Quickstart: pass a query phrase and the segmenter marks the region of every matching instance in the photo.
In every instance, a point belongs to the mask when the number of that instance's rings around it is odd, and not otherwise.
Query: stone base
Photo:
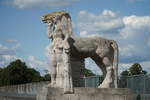
[[[99,89],[101,88],[75,88],[74,90],[74,94],[63,94],[63,89],[55,88],[46,87],[42,88],[39,92],[38,90],[37,99],[35,100],[133,100],[133,96],[130,90],[128,89],[124,89],[120,88],[116,89],[112,88],[108,89],[103,88]]]

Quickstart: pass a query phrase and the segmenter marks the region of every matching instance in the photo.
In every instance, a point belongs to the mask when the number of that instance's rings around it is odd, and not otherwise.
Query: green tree
[[[2,77],[3,72],[3,68],[0,68],[0,84],[1,84],[3,76]]]
[[[92,76],[96,76],[96,74],[95,74],[90,70],[86,68],[84,69],[85,77]]]
[[[0,68],[0,71],[2,71],[2,68]]]
[[[31,82],[38,82],[44,80],[44,79],[41,75],[40,77],[40,73],[33,68],[28,68],[25,70],[26,71],[24,72],[28,74],[25,74],[25,80],[26,79],[28,83]]]
[[[44,81],[51,81],[51,77],[50,74],[45,74],[44,77]]]
[[[141,65],[138,63],[134,63],[129,69],[122,72],[121,75],[122,76],[127,76],[136,75],[143,74],[147,74],[147,71],[143,70]]]
[[[132,65],[129,69],[129,75],[133,75],[146,74],[147,72],[143,70],[141,65],[138,63],[136,63]]]
[[[18,60],[11,62],[7,67],[2,69],[0,72],[0,86],[9,85],[22,84],[32,82],[38,82],[43,80],[43,77],[41,77],[39,72],[32,68],[28,68],[25,63],[18,59]]]
[[[128,76],[129,75],[129,71],[126,70],[122,72],[121,75],[122,76]]]
[[[129,69],[122,72],[121,75],[119,82],[119,87],[123,88],[127,87],[127,81],[128,77],[126,76],[138,75],[143,74],[147,74],[147,72],[141,68],[143,67],[138,63],[134,63]]]

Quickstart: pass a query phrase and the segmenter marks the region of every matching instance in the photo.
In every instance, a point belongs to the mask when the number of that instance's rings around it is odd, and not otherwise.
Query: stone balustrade
[[[0,100],[36,100],[36,96],[38,89],[39,89],[45,85],[49,84],[47,83],[49,82],[39,82],[37,83],[32,83],[24,84],[16,85],[8,86],[0,87]]]

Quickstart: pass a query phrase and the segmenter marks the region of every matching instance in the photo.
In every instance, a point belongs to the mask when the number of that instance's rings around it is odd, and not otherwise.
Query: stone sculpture
[[[66,36],[64,40],[63,38],[60,34],[56,34],[54,39],[53,40],[51,47],[52,52],[51,54],[53,67],[52,82],[49,86],[54,87],[64,87],[64,93],[73,93],[73,86],[71,72],[70,57],[70,46],[68,42],[68,37]],[[56,83],[57,80],[57,85]]]
[[[79,61],[83,62],[85,58],[89,57],[93,59],[95,62],[101,69],[105,77],[104,81],[100,84],[99,88],[117,88],[118,62],[118,48],[117,43],[113,40],[103,39],[105,38],[99,37],[95,37],[83,38],[74,36],[73,32],[72,31],[71,19],[70,14],[64,11],[59,11],[61,12],[54,12],[43,16],[42,19],[43,22],[48,24],[48,36],[51,40],[52,38],[51,49],[51,64],[52,62],[51,82],[50,86],[53,87],[63,87],[65,93],[72,92],[73,92],[74,80],[71,78],[75,76],[76,75],[72,74],[75,70],[72,70],[72,66],[71,62],[73,61],[72,58],[79,59]],[[75,67],[78,68],[78,65]]]

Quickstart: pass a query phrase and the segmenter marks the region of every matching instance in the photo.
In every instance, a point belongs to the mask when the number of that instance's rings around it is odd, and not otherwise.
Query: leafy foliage
[[[32,68],[28,68],[25,63],[18,59],[18,60],[12,62],[6,67],[2,69],[1,67],[0,72],[0,86],[9,85],[21,84],[33,82],[38,82],[44,80],[44,78],[40,76],[40,73],[34,69]]]
[[[143,70],[141,65],[137,63],[134,63],[129,69],[122,72],[121,75],[119,82],[119,87],[124,88],[128,87],[127,86],[127,81],[128,77],[126,76],[138,75],[143,74],[147,74],[147,72]]]
[[[44,74],[44,81],[51,81],[51,77],[50,74],[46,74],[45,76]]]
[[[129,75],[129,71],[126,70],[122,72],[121,75],[122,76],[128,76]]]
[[[130,70],[126,70],[121,73],[122,76],[129,76],[134,75],[147,74],[147,71],[143,70],[141,65],[139,63],[135,63],[128,69]]]
[[[85,77],[92,76],[96,76],[96,74],[95,74],[90,70],[86,68],[84,70],[85,73]]]
[[[133,64],[129,69],[129,75],[133,75],[146,74],[147,72],[143,70],[141,65],[137,63]]]

